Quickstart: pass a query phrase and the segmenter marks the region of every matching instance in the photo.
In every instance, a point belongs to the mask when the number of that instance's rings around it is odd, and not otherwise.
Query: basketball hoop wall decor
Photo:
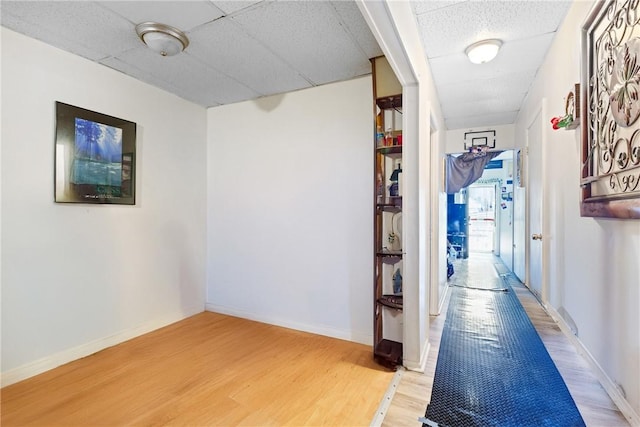
[[[496,144],[496,130],[487,130],[485,131],[473,131],[465,132],[464,137],[464,147],[465,151],[473,151],[478,150],[487,151],[488,149],[495,148]]]

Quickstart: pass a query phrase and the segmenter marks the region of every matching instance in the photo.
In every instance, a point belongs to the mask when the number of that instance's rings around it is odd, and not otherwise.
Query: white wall
[[[7,384],[204,310],[205,266],[206,110],[200,107],[102,66],[2,28],[2,365],[3,385]],[[55,100],[137,122],[137,189],[136,206],[61,204],[53,203]]]
[[[498,207],[498,214],[500,215],[499,246],[499,255],[507,267],[520,277],[524,278],[524,249],[519,250],[522,245],[518,245],[516,257],[523,262],[514,262],[514,242],[513,225],[514,221],[524,221],[524,216],[514,217],[514,212],[518,212],[518,208],[523,209],[524,205],[520,203],[521,206],[517,206],[519,199],[515,200],[518,192],[517,185],[510,185],[506,184],[507,179],[515,180],[513,176],[506,176],[507,171],[505,168],[504,173],[500,173],[500,178],[504,180],[504,185],[510,188],[514,193],[514,201],[507,202],[507,209],[502,209]],[[465,140],[465,132],[471,132],[491,130],[496,130],[495,146],[495,150],[511,150],[516,146],[515,125],[498,125],[485,127],[465,129],[457,129],[446,131],[446,153],[451,154],[460,153],[464,152]],[[500,154],[500,159],[504,159],[505,154]],[[519,264],[522,264],[522,272],[520,272]],[[512,173],[515,169],[511,165]]]
[[[550,125],[545,128],[547,147],[543,150],[548,187],[544,197],[548,212],[548,234],[544,237],[549,243],[549,305],[576,334],[580,342],[611,383],[604,386],[627,396],[621,408],[636,425],[640,424],[640,266],[640,221],[604,219],[581,217],[579,212],[580,130],[553,130]],[[516,124],[516,140],[520,148],[524,144],[526,127],[545,98],[549,116],[560,115],[564,110],[565,96],[580,79],[580,29],[592,4],[578,1],[573,4],[533,85]]]
[[[364,343],[372,344],[373,264],[373,117],[371,76],[350,81],[208,109],[208,252],[207,309],[274,324]]]

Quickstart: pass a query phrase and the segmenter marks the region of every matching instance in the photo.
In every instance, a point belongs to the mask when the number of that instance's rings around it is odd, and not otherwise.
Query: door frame
[[[536,296],[545,308],[549,298],[549,282],[548,278],[549,258],[549,240],[551,236],[549,233],[547,207],[548,183],[546,165],[546,149],[547,143],[545,123],[544,117],[547,117],[547,99],[544,97],[538,107],[534,110],[530,120],[527,125],[525,131],[526,175],[525,173],[526,191],[525,201],[526,205],[525,211],[526,215],[525,224],[525,241],[527,242],[525,246],[525,284],[531,291],[531,260],[530,241],[532,232],[531,225],[530,210],[531,202],[530,198],[531,190],[531,175],[529,172],[531,169],[529,152],[529,148],[531,144],[530,135],[530,129],[540,115],[540,157],[541,161],[540,170],[542,181],[540,185],[541,199],[540,197],[541,209],[540,215],[541,219],[541,232],[542,236],[541,246],[541,294]]]
[[[499,257],[497,239],[499,232],[498,222],[499,220],[499,212],[497,209],[499,205],[499,201],[500,194],[498,190],[498,183],[494,179],[479,184],[476,182],[467,187],[467,196],[470,201],[471,197],[470,194],[473,188],[482,188],[480,187],[491,188],[493,191],[493,226],[491,244],[491,251],[486,253],[491,253]],[[470,247],[471,245],[471,232],[468,230],[467,237],[467,242],[469,246],[469,254],[471,251]],[[468,227],[471,228],[471,217],[469,214],[468,219]]]
[[[403,335],[403,364],[407,369],[424,372],[430,345],[429,338],[429,290],[431,274],[431,253],[430,234],[432,227],[431,207],[433,199],[429,174],[419,172],[429,169],[431,152],[428,146],[430,122],[424,122],[424,117],[430,117],[431,105],[427,102],[426,87],[420,84],[420,76],[425,74],[426,62],[412,61],[411,53],[405,47],[405,40],[412,40],[411,46],[420,46],[420,38],[416,28],[411,6],[405,2],[372,2],[364,0],[355,0],[358,8],[377,41],[402,87],[403,95],[403,144],[403,272],[404,316]]]
[[[444,305],[447,286],[447,243],[446,226],[447,222],[446,211],[446,196],[443,192],[445,175],[444,155],[439,147],[440,135],[436,120],[432,112],[429,113],[430,125],[429,142],[431,153],[430,176],[432,200],[431,208],[432,224],[431,240],[430,279],[428,305],[429,315],[439,315]]]

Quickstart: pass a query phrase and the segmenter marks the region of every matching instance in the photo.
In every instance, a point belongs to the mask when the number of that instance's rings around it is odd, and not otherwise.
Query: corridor
[[[573,345],[543,308],[533,294],[506,269],[498,257],[488,253],[473,253],[466,259],[455,259],[454,264],[455,273],[449,280],[449,286],[462,286],[480,288],[492,287],[496,283],[503,283],[499,274],[506,274],[510,285],[523,306],[567,386],[576,405],[587,426],[630,426],[627,421],[608,396],[584,358],[580,356]],[[438,316],[431,316],[430,337],[431,346],[424,374],[408,371],[401,371],[401,378],[390,406],[383,420],[382,426],[413,425],[421,425],[416,419],[423,417],[431,396],[441,336],[447,313],[451,293],[449,289],[442,313]]]

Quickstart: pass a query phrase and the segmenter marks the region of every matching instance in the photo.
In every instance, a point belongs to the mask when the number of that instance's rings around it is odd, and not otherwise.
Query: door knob
[[[542,235],[540,234],[532,234],[532,240],[542,240]]]

